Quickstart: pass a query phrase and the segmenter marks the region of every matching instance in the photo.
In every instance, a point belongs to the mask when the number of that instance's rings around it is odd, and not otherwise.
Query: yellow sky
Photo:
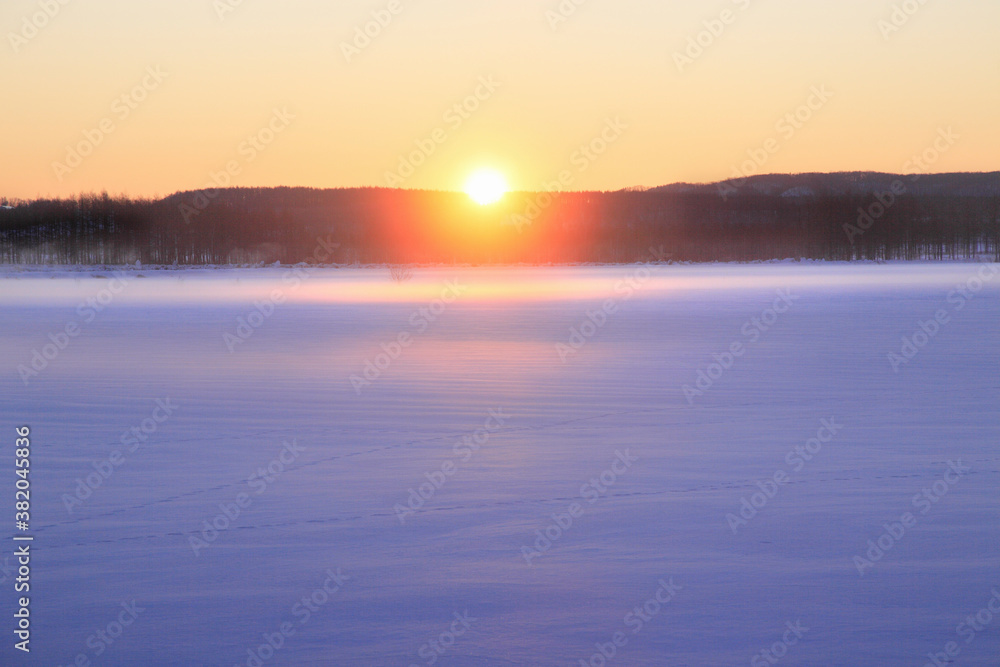
[[[393,0],[322,2],[318,0],[5,0],[0,7],[0,89],[4,93],[0,113],[0,195],[24,198],[91,191],[151,195],[203,187],[213,179],[241,186],[297,185],[319,187],[381,185],[460,190],[469,174],[484,165],[502,171],[513,188],[536,190],[564,175],[564,189],[604,189],[729,178],[744,163],[761,172],[869,170],[900,171],[911,156],[932,147],[940,129],[951,127],[958,140],[929,165],[931,171],[997,170],[1000,151],[1000,41],[996,37],[1000,6],[995,0],[736,0],[563,0]],[[379,17],[386,26],[368,25],[375,38],[354,42],[358,31]]]

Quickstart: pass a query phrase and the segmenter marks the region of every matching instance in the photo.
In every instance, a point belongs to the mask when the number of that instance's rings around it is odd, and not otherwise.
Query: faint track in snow
[[[101,513],[42,525],[33,530],[37,533],[52,528],[76,524],[86,521],[114,516],[134,510],[142,509],[204,494],[237,487],[246,483],[245,478],[241,480],[195,490]],[[469,434],[467,430],[444,435],[412,440],[402,443],[373,448],[365,450],[325,457],[286,468],[286,473],[346,458],[350,458],[397,449],[419,444],[459,438]],[[502,428],[497,430],[497,436],[510,433],[542,430],[579,422],[642,412],[633,410],[619,413],[611,413],[567,420],[539,426],[526,426]],[[288,429],[273,429],[252,434],[252,438],[278,433],[288,433]],[[205,442],[211,440],[195,439],[188,439],[171,442]],[[235,436],[221,436],[215,440],[231,438]],[[244,439],[249,436],[239,436]]]

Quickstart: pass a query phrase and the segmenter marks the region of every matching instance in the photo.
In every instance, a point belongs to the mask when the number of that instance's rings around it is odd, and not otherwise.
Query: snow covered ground
[[[952,659],[959,665],[1000,665],[1000,266],[966,264],[779,264],[749,265],[418,270],[410,282],[393,283],[384,269],[7,272],[0,282],[3,515],[13,536],[15,426],[32,427],[31,653],[13,649],[14,541],[0,544],[1,664],[62,665],[712,666],[729,665],[919,666]]]

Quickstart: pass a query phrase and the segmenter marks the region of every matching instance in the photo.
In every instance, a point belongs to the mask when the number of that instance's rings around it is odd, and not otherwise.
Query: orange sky
[[[911,16],[893,6],[920,5],[916,0],[720,0],[714,1],[584,0],[569,17],[559,14],[560,0],[387,0],[381,1],[241,0],[5,0],[0,7],[0,84],[5,95],[0,111],[0,195],[24,198],[99,190],[136,195],[164,195],[217,181],[244,186],[299,185],[321,187],[378,185],[455,190],[479,166],[501,170],[513,188],[536,190],[564,175],[563,189],[604,189],[729,178],[742,163],[760,172],[902,170],[910,157],[932,147],[940,129],[951,128],[957,139],[927,167],[932,171],[997,170],[1000,147],[1000,41],[996,37],[1000,6],[995,0],[928,1]],[[369,44],[354,36],[379,17]],[[703,52],[685,49],[700,36]]]

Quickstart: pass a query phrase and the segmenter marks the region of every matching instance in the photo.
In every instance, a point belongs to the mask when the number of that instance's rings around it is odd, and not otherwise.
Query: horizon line
[[[657,185],[633,185],[612,189],[564,190],[533,190],[511,189],[506,194],[534,194],[546,192],[556,192],[568,194],[613,193],[630,191],[638,192],[683,186],[702,187],[773,177],[833,176],[852,175],[922,178],[946,176],[979,176],[1000,175],[1000,169],[988,171],[957,171],[901,173],[864,170],[856,171],[844,171],[772,172],[704,182],[679,181]],[[237,190],[246,189],[267,190],[292,189],[329,191],[334,190],[354,191],[363,190],[382,190],[400,192],[450,194],[465,195],[463,190],[394,187],[379,185],[339,186],[275,185],[228,185],[215,188],[207,187],[177,190],[169,194],[133,195],[126,192],[111,193],[108,189],[81,191],[73,195],[59,196],[37,195],[32,198],[12,197],[0,194],[0,199],[18,202],[22,201],[67,200],[87,195],[117,197],[139,200],[143,199],[164,200],[177,195],[216,190]]]

